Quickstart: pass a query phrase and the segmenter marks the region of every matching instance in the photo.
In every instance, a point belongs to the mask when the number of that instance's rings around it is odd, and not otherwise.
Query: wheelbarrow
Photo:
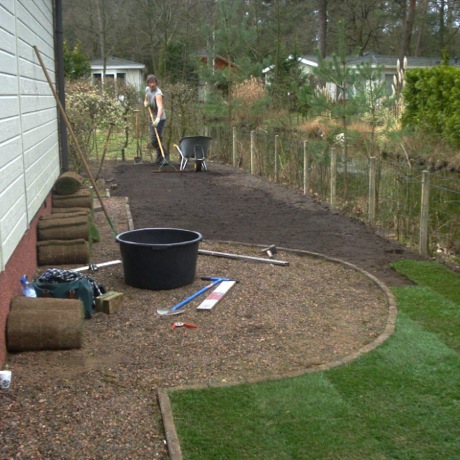
[[[184,171],[189,160],[193,161],[195,172],[207,171],[206,158],[212,138],[205,136],[186,136],[181,139],[178,145],[174,143],[174,146],[178,151],[181,157],[180,170]]]

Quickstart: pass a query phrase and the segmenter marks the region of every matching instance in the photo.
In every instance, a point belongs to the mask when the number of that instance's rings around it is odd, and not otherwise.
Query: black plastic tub
[[[172,289],[193,283],[195,277],[199,243],[202,239],[202,235],[194,231],[171,228],[144,228],[125,232],[117,235],[116,239],[119,244],[123,266],[125,282],[129,285],[138,288],[155,290]]]

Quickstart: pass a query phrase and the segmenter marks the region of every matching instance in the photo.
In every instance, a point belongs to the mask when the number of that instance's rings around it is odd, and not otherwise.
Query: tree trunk
[[[415,47],[414,55],[418,57],[422,55],[422,42],[425,32],[428,7],[428,0],[420,0],[419,5],[418,23],[420,23]]]
[[[445,0],[441,0],[440,2],[439,9],[439,48],[441,52],[442,53],[446,45],[445,40],[445,33],[446,29],[445,24],[445,8],[446,10]]]
[[[325,58],[327,55],[327,21],[328,17],[327,12],[327,0],[319,0],[319,13],[318,36],[318,41],[319,51],[322,58]]]
[[[415,18],[415,12],[416,0],[409,0],[409,4],[407,13],[405,23],[403,34],[401,49],[399,58],[401,63],[404,61],[404,57],[408,56],[410,45],[410,40],[412,32],[414,22]]]
[[[101,84],[104,85],[105,83],[106,67],[107,63],[106,46],[106,32],[105,23],[106,25],[105,16],[105,12],[103,0],[96,0],[96,6],[97,12],[99,41],[101,57],[103,60],[103,66],[101,78]]]

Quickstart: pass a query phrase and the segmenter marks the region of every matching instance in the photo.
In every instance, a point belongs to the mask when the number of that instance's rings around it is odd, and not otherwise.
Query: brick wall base
[[[37,226],[40,216],[51,214],[51,193],[40,208],[30,225],[30,227],[24,235],[19,244],[10,258],[7,263],[4,271],[0,273],[0,369],[6,360],[7,351],[6,344],[6,331],[7,319],[10,309],[11,300],[14,296],[21,295],[20,279],[22,275],[27,274],[29,279],[33,279],[37,269],[37,253],[36,249],[37,237]]]

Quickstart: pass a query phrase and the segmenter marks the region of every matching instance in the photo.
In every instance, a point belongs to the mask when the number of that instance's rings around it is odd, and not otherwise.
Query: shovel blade
[[[157,313],[161,316],[170,316],[179,315],[185,312],[186,311],[181,309],[165,308],[159,308],[158,310],[157,308]]]

